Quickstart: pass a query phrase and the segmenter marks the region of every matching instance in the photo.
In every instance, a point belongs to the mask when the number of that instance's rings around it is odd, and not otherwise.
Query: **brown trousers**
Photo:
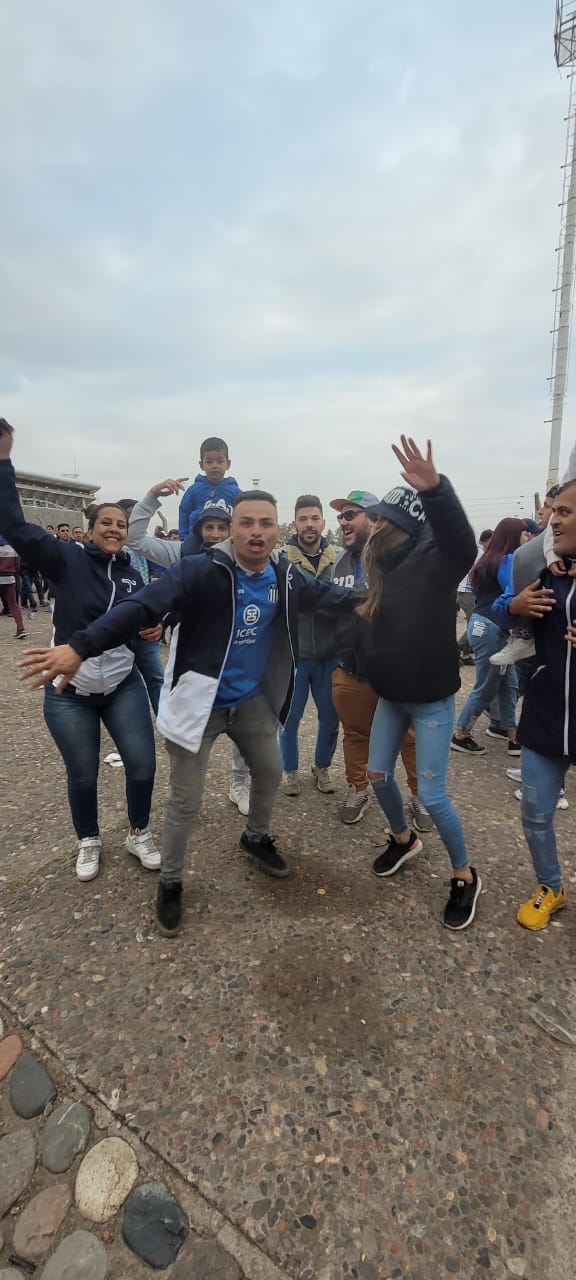
[[[347,782],[354,785],[359,792],[368,788],[367,770],[371,725],[379,697],[367,682],[360,681],[337,667],[332,676],[332,693],[334,706],[343,730],[343,749]],[[408,780],[410,791],[413,795],[417,794],[416,758],[414,730],[410,728],[402,744],[401,753]]]

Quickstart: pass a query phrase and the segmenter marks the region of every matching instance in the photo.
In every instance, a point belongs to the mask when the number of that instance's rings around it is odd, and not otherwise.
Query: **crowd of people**
[[[372,791],[391,832],[372,869],[377,877],[390,877],[422,850],[422,835],[435,827],[451,862],[451,886],[442,921],[451,930],[465,929],[475,917],[483,881],[469,858],[463,826],[447,791],[450,750],[476,756],[486,750],[472,733],[482,712],[490,715],[488,734],[505,739],[509,756],[520,757],[520,769],[507,770],[521,785],[522,819],[537,881],[536,891],[518,910],[519,923],[540,930],[565,903],[554,832],[555,808],[564,805],[564,777],[576,754],[576,675],[572,671],[576,634],[576,480],[569,478],[546,496],[539,524],[510,518],[482,534],[479,544],[449,480],[436,471],[430,442],[424,452],[405,436],[393,447],[404,480],[382,498],[362,488],[332,499],[344,545],[337,549],[326,539],[323,506],[315,494],[300,494],[295,504],[293,533],[281,547],[276,500],[261,489],[242,490],[231,475],[226,441],[212,436],[200,446],[200,473],[188,488],[184,477],[157,482],[143,498],[92,505],[86,527],[43,528],[24,519],[11,462],[14,428],[0,418],[0,593],[22,639],[25,635],[17,591],[24,607],[52,607],[53,646],[24,649],[21,678],[44,690],[44,719],[66,768],[70,812],[78,841],[77,876],[87,882],[98,874],[101,850],[97,797],[101,724],[107,727],[124,768],[129,825],[125,844],[147,870],[159,871],[156,910],[159,930],[170,937],[181,927],[187,843],[199,811],[212,744],[224,733],[233,743],[229,797],[247,820],[239,844],[262,872],[287,877],[290,867],[269,828],[278,787],[295,799],[300,793],[299,727],[310,693],[317,709],[317,728],[312,775],[319,792],[336,791],[330,770],[341,726],[347,786],[338,815],[345,826],[362,821]],[[153,716],[170,758],[170,787],[160,849],[148,825],[156,765]],[[181,495],[179,530],[148,532],[166,496]],[[462,663],[474,663],[475,682],[454,725]],[[399,754],[408,778],[409,802],[405,804],[395,776]],[[457,601],[467,618],[466,633],[457,639]],[[166,664],[158,647],[170,634]]]

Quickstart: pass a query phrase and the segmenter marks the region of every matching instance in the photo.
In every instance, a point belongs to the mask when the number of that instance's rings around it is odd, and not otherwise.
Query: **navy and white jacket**
[[[125,551],[111,556],[90,543],[83,546],[73,541],[65,542],[54,538],[39,526],[26,522],[17,491],[14,468],[9,460],[0,460],[0,529],[29,566],[39,570],[53,584],[54,602],[54,641],[57,645],[68,643],[71,635],[143,588],[142,580]],[[127,643],[122,643],[103,656],[84,663],[71,682],[80,694],[107,694],[113,691],[132,670],[135,655]]]
[[[576,579],[569,577],[557,577],[546,569],[541,575],[541,585],[554,590],[555,608],[541,619],[535,619],[535,643],[536,649],[535,670],[526,687],[517,738],[522,745],[539,754],[556,758],[567,757],[572,764],[576,764],[576,651],[565,638],[568,623],[576,621]]]
[[[158,729],[166,738],[195,753],[199,749],[233,639],[236,597],[235,560],[231,541],[219,544],[211,553],[184,557],[154,582],[97,621],[72,635],[68,641],[83,659],[97,655],[131,637],[138,629],[152,625],[169,613],[176,613],[180,620],[173,631],[157,719]],[[272,646],[260,687],[274,715],[283,723],[287,716],[292,696],[294,669],[298,654],[298,612],[322,609],[336,614],[353,610],[359,599],[355,593],[304,577],[285,557],[274,552],[271,558],[278,582],[279,611],[273,626]]]

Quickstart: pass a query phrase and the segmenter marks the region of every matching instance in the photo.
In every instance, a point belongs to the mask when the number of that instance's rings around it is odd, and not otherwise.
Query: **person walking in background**
[[[490,707],[497,695],[499,706],[499,722],[507,736],[509,756],[519,756],[520,750],[516,743],[516,710],[518,683],[514,667],[498,668],[491,664],[491,656],[501,648],[506,635],[499,621],[502,617],[501,604],[512,597],[512,564],[514,551],[518,548],[525,525],[521,519],[508,518],[499,522],[484,554],[475,564],[470,574],[474,595],[474,610],[468,626],[468,633],[475,660],[475,685],[461,709],[452,741],[452,750],[470,755],[485,754],[486,750],[472,735],[472,730],[479,716]]]
[[[0,598],[6,611],[14,620],[16,627],[16,639],[22,639],[26,637],[21,610],[17,597],[16,582],[20,564],[20,558],[15,550],[1,534],[0,537]]]
[[[465,665],[473,665],[473,656],[467,632],[468,623],[472,614],[474,598],[469,570],[458,586],[457,599],[458,605],[465,617],[465,627],[458,640],[458,645],[460,653],[460,661]],[[493,534],[493,530],[485,528],[480,535],[478,544],[476,560],[483,554]]]

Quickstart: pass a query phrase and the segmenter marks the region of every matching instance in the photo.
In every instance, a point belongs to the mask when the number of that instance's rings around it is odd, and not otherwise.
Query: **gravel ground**
[[[575,928],[570,907],[540,936],[523,932],[515,923],[515,907],[534,887],[503,744],[486,738],[487,755],[478,761],[456,755],[451,762],[451,789],[464,822],[471,856],[485,880],[476,925],[459,936],[440,927],[450,868],[437,836],[426,836],[420,858],[390,881],[377,881],[369,871],[385,827],[373,801],[362,823],[347,829],[337,819],[338,796],[318,795],[309,776],[314,722],[309,710],[302,739],[302,795],[278,801],[273,825],[293,868],[289,881],[273,883],[248,866],[237,842],[244,823],[227,799],[230,750],[225,740],[213,752],[201,819],[191,842],[185,929],[176,941],[161,940],[153,927],[154,878],[124,852],[123,771],[101,766],[101,809],[105,846],[100,877],[91,885],[79,885],[73,871],[74,846],[61,763],[42,722],[41,697],[17,685],[12,622],[1,619],[3,856],[0,865],[1,998],[78,1079],[101,1095],[130,1126],[287,1274],[300,1280],[337,1280],[348,1275],[371,1280],[434,1280],[443,1276],[572,1280],[569,1220],[573,1212],[574,1052],[537,1028],[530,1013],[552,995],[572,1018]],[[572,858],[576,801],[557,820],[568,891],[576,879]],[[161,743],[153,825],[159,833],[168,775]],[[47,640],[50,621],[42,614],[29,623],[29,637]],[[340,750],[333,767],[341,792],[344,780]]]

